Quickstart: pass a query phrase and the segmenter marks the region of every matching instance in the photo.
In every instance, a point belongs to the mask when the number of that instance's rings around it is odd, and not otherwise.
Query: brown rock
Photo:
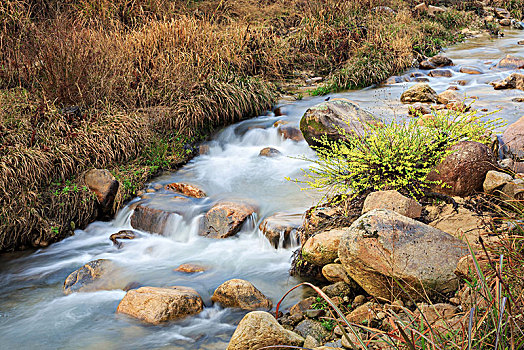
[[[465,196],[469,195],[475,191],[481,190],[487,172],[494,169],[496,163],[495,158],[491,150],[483,144],[477,142],[467,141],[463,141],[456,144],[450,148],[452,152],[427,176],[427,180],[440,182],[444,185],[432,185],[432,191],[452,196]]]
[[[504,185],[501,192],[502,192],[502,197],[505,199],[513,200],[515,199],[521,201],[524,197],[524,180],[520,179],[515,179],[510,182]]]
[[[524,40],[520,40],[520,42],[519,40],[517,44],[520,45],[524,45]]]
[[[300,141],[304,140],[304,136],[303,136],[301,131],[298,128],[289,126],[285,126],[283,127],[279,127],[278,130],[279,134],[285,139],[290,139],[294,141]]]
[[[465,96],[462,94],[454,90],[449,90],[449,89],[444,91],[438,95],[438,102],[442,104],[446,105],[452,102],[462,102],[465,100]]]
[[[483,218],[476,213],[468,209],[461,206],[456,210],[454,209],[452,205],[441,205],[436,211],[437,215],[432,215],[436,217],[429,225],[445,232],[472,245],[474,247],[480,248],[480,244],[479,237],[485,234],[489,228],[484,222]],[[430,212],[434,210],[431,206],[426,208]]]
[[[256,310],[260,309],[269,310],[272,308],[272,302],[263,295],[257,288],[247,281],[239,279],[233,279],[225,282],[218,287],[211,298],[213,302],[221,304],[224,307],[229,307],[240,308],[246,310]]]
[[[91,169],[85,173],[84,177],[84,181],[88,187],[96,196],[102,208],[106,209],[110,209],[113,203],[119,188],[119,183],[113,175],[106,169]]]
[[[467,67],[465,66],[460,68],[460,72],[462,73],[475,75],[479,74],[483,74],[483,73],[480,69],[473,67]]]
[[[506,89],[517,89],[524,90],[524,74],[514,73],[508,77],[501,81],[493,82],[490,84],[493,85],[495,90]]]
[[[195,186],[189,184],[183,183],[172,183],[165,186],[165,190],[181,193],[189,197],[199,198],[203,198],[207,196],[205,192]]]
[[[305,113],[300,122],[300,129],[309,145],[314,145],[318,144],[314,139],[319,139],[324,135],[330,140],[338,140],[344,137],[339,133],[338,128],[340,128],[350,135],[360,135],[364,133],[368,124],[380,125],[381,121],[358,107],[355,103],[346,99],[341,99],[337,98],[317,105],[308,109]]]
[[[338,249],[340,238],[344,233],[344,230],[336,229],[322,232],[314,236],[310,237],[302,247],[302,255],[305,260],[313,264],[321,266],[331,263],[333,263],[338,256]]]
[[[425,315],[423,323],[432,325],[439,321],[444,320],[448,320],[452,318],[457,315],[458,311],[457,307],[449,304],[441,303],[440,303],[430,305],[426,304],[418,304],[416,309],[414,313],[414,317],[420,321],[422,318],[421,314]]]
[[[420,62],[419,67],[420,69],[427,70],[431,70],[437,68],[434,64],[431,63],[427,60],[423,60],[425,61]]]
[[[310,297],[303,300],[302,300],[290,308],[289,313],[292,315],[303,315],[307,310],[311,309],[311,307],[315,301],[315,297]]]
[[[367,302],[353,310],[347,317],[348,321],[359,324],[363,323],[365,321],[369,321],[376,317],[378,312],[383,311],[379,304],[372,302]]]
[[[323,265],[322,272],[323,276],[330,282],[334,283],[338,282],[353,283],[343,267],[342,264],[338,264],[332,263],[333,264],[328,264],[324,266]]]
[[[287,247],[297,244],[299,239],[298,230],[302,227],[303,221],[303,214],[292,214],[278,213],[264,219],[259,226],[260,230],[275,248],[282,247]]]
[[[272,315],[266,312],[259,311],[255,311],[247,314],[240,322],[232,337],[226,350],[255,350],[267,346],[281,345],[300,346],[304,343],[304,338],[293,332],[285,329],[280,325]]]
[[[432,111],[429,105],[418,102],[411,105],[408,110],[410,115],[416,115],[420,114],[423,115],[427,114],[431,114]]]
[[[416,84],[405,91],[403,93],[401,96],[401,102],[404,103],[427,102],[437,102],[437,95],[435,91],[427,84],[420,83]]]
[[[503,26],[510,26],[511,24],[511,20],[508,18],[504,18],[506,19],[501,19],[499,22],[500,25]]]
[[[172,213],[163,210],[150,207],[143,204],[136,205],[136,207],[131,217],[131,226],[136,229],[152,233],[161,234],[163,233],[166,227],[167,221],[169,217]]]
[[[453,66],[453,64],[452,60],[445,56],[441,55],[437,55],[428,59],[429,62],[436,67]]]
[[[282,155],[282,153],[276,149],[271,147],[268,147],[264,148],[260,151],[259,156],[264,157],[276,157]]]
[[[122,313],[148,323],[155,324],[178,319],[201,312],[204,304],[199,294],[192,288],[177,286],[167,288],[149,287],[142,287],[138,289],[128,291],[117,307],[117,313]]]
[[[512,181],[513,177],[509,174],[497,171],[491,170],[486,175],[485,182],[484,180],[483,186],[484,192],[488,193],[492,193],[496,190],[502,188],[506,184]]]
[[[398,76],[393,76],[389,78],[385,81],[386,86],[387,85],[389,85],[398,83],[402,83],[410,80],[406,77]]]
[[[211,238],[226,238],[234,235],[239,232],[244,223],[255,211],[255,207],[247,203],[235,202],[219,202],[212,207],[205,215],[200,233],[202,235]]]
[[[280,120],[276,121],[273,125],[273,127],[280,127],[278,126],[289,124],[289,122],[284,120]]]
[[[101,278],[110,274],[115,270],[115,266],[112,261],[105,259],[99,259],[90,262],[70,274],[66,279],[63,286],[63,290],[66,295],[76,292],[90,292],[102,289],[107,289],[107,286],[104,286]]]
[[[118,241],[120,239],[131,240],[136,238],[137,237],[136,233],[130,230],[123,230],[113,234],[110,236],[110,240],[114,243],[112,244],[116,245],[119,249],[122,245],[122,243]]]
[[[453,72],[451,70],[447,69],[435,69],[433,70],[432,70],[427,74],[431,77],[451,77],[453,76]]]
[[[521,117],[518,121],[510,125],[504,132],[502,136],[503,152],[507,155],[514,157],[520,158],[524,158],[524,117]]]
[[[524,59],[522,58],[509,55],[507,55],[507,56],[500,60],[494,67],[494,68],[503,69],[519,69],[524,68]]]
[[[418,300],[424,299],[426,294],[443,293],[452,292],[458,288],[458,280],[454,273],[455,269],[460,258],[467,254],[467,247],[463,242],[442,231],[411,219],[389,210],[376,209],[358,218],[350,227],[345,229],[339,245],[339,257],[350,277],[372,296],[389,300],[399,299],[398,296],[405,296],[404,292],[399,288],[397,283],[401,284],[403,288],[413,299]]]
[[[193,273],[202,272],[207,270],[207,267],[201,265],[189,263],[185,263],[187,264],[182,264],[175,269],[175,271],[187,273]]]
[[[386,209],[394,211],[402,215],[412,218],[417,218],[421,216],[422,211],[422,207],[419,203],[412,199],[404,196],[397,191],[393,190],[389,190],[387,191],[379,191],[370,193],[366,198],[363,205],[362,214],[364,214],[374,209]]]
[[[464,80],[458,80],[457,83],[458,84],[462,86],[464,86],[468,84],[468,81]]]

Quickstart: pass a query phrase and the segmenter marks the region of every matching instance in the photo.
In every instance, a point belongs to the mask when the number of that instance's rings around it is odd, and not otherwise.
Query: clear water
[[[304,191],[295,183],[285,180],[286,177],[297,178],[308,164],[293,157],[314,155],[305,142],[283,141],[272,124],[281,118],[296,126],[306,109],[322,101],[327,97],[316,97],[294,102],[283,102],[279,105],[285,116],[277,117],[270,113],[225,128],[210,143],[209,153],[196,158],[179,171],[161,176],[150,185],[176,182],[189,182],[202,188],[210,197],[202,201],[190,201],[178,208],[182,216],[172,216],[164,236],[144,233],[133,241],[124,241],[123,249],[118,249],[108,240],[111,234],[131,227],[129,222],[132,209],[128,206],[122,209],[112,222],[95,222],[66,240],[36,251],[0,255],[0,349],[224,349],[238,322],[245,313],[212,305],[210,298],[215,288],[227,279],[240,278],[248,280],[276,303],[282,294],[299,282],[288,275],[292,249],[273,249],[257,228],[262,219],[277,212],[302,213],[319,199],[314,193]],[[519,90],[495,90],[485,83],[510,75],[509,71],[488,70],[499,59],[507,53],[524,57],[524,46],[516,45],[517,41],[524,39],[524,31],[508,31],[503,39],[476,38],[449,48],[445,52],[456,64],[453,78],[430,78],[430,85],[440,93],[458,80],[468,80],[467,85],[459,88],[469,96],[478,96],[477,108],[501,109],[497,116],[512,122],[524,115],[524,104],[510,101],[515,97],[524,97],[524,92]],[[125,294],[122,289],[127,283],[135,281],[148,286],[188,285],[200,293],[206,304],[205,310],[196,316],[158,326],[145,325],[126,316],[115,314],[116,307]],[[220,240],[207,239],[197,235],[198,219],[207,208],[220,199],[245,199],[257,205],[258,212],[236,237]],[[328,96],[349,98],[373,114],[386,118],[401,118],[407,114],[407,107],[399,103],[400,93],[415,83],[409,82],[341,93]],[[112,259],[122,270],[107,281],[110,290],[64,296],[61,288],[67,275],[87,262],[101,258]],[[175,205],[171,195],[158,192],[147,195],[149,204],[162,207]],[[196,263],[210,267],[206,272],[189,275],[172,270],[183,263]],[[261,158],[258,154],[263,147],[273,147],[283,152],[283,157]],[[460,64],[482,68],[485,74],[475,76],[459,73]],[[296,302],[304,292],[298,291],[287,299],[285,306]]]

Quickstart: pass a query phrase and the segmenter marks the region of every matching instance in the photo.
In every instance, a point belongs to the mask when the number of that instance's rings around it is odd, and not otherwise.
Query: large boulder
[[[394,190],[390,190],[386,191],[378,191],[370,193],[366,198],[363,205],[362,214],[364,214],[374,209],[386,209],[394,211],[402,215],[412,218],[417,218],[421,216],[422,210],[422,206],[416,201],[411,198],[406,197]]]
[[[426,294],[454,292],[458,287],[459,283],[454,271],[460,258],[467,254],[467,246],[460,240],[442,231],[389,210],[377,209],[362,216],[349,227],[345,229],[339,245],[339,257],[350,277],[372,296],[390,300],[394,300],[400,296],[405,296],[398,284],[415,300],[424,299]]]
[[[524,158],[524,117],[521,117],[519,120],[509,126],[504,132],[502,136],[502,140],[503,148],[504,153],[509,156],[519,158]]]
[[[177,286],[167,288],[149,287],[143,287],[128,291],[117,307],[117,313],[122,313],[148,323],[155,324],[178,319],[201,312],[204,305],[200,295],[192,288]]]
[[[241,320],[230,341],[227,350],[255,350],[267,346],[278,345],[301,346],[305,339],[293,332],[283,328],[271,314],[261,311],[254,311],[249,313]]]
[[[359,135],[364,133],[368,124],[372,124],[377,125],[381,123],[380,121],[367,112],[359,108],[359,106],[353,102],[346,99],[332,99],[329,101],[323,102],[308,109],[305,113],[300,122],[300,129],[309,145],[317,145],[316,139],[320,139],[323,134],[330,140],[338,140],[344,137],[339,133],[338,128],[345,130],[349,134],[355,134]]]
[[[524,90],[524,74],[517,73],[513,73],[502,81],[494,82],[490,83],[492,84],[495,90],[506,89],[517,89]]]
[[[314,236],[310,237],[302,247],[302,257],[307,261],[313,264],[321,266],[332,263],[337,259],[340,239],[344,233],[344,230],[338,229],[333,229],[331,230],[322,232]]]
[[[245,221],[255,212],[256,208],[252,205],[247,203],[226,201],[217,203],[205,214],[202,226],[200,231],[200,235],[212,238],[225,238],[236,235],[240,230]]]
[[[507,70],[520,69],[524,68],[524,59],[519,57],[516,57],[511,55],[507,55],[498,62],[494,67],[494,68],[503,69]]]
[[[213,302],[218,303],[224,307],[229,307],[240,308],[246,310],[260,310],[258,309],[269,310],[272,308],[272,302],[259,291],[254,285],[247,281],[239,279],[233,279],[227,281],[222,284],[215,290],[211,299]]]
[[[435,91],[428,84],[420,83],[411,87],[402,93],[401,98],[401,102],[404,103],[427,102],[437,102],[437,95]]]
[[[73,272],[66,278],[63,286],[63,290],[66,295],[76,292],[90,292],[102,289],[109,289],[104,280],[103,282],[101,277],[108,277],[109,274],[115,271],[115,266],[112,261],[105,259],[99,259],[90,262]]]
[[[169,191],[171,191],[181,193],[189,197],[199,198],[203,198],[206,197],[206,193],[197,187],[193,185],[185,183],[170,183],[172,184],[167,184],[164,188]]]
[[[463,141],[453,145],[450,149],[452,152],[432,171],[427,175],[427,180],[442,183],[432,185],[432,191],[452,196],[466,196],[482,188],[487,172],[495,168],[496,160],[491,150],[485,145],[481,143],[469,141]]]
[[[96,196],[101,207],[106,210],[109,210],[112,206],[119,189],[119,183],[117,179],[106,169],[91,169],[85,173],[84,177],[84,181],[87,186]]]
[[[303,222],[303,214],[292,214],[278,213],[264,219],[259,226],[260,230],[275,248],[282,247],[288,247],[297,244],[299,240],[298,231],[302,226]]]

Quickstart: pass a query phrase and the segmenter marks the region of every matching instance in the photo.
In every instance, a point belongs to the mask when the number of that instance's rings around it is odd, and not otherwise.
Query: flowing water
[[[142,200],[153,206],[165,207],[171,205],[173,195],[163,191],[148,194],[142,199],[137,198],[119,212],[112,222],[94,222],[84,230],[77,230],[74,236],[39,251],[5,254],[0,256],[0,349],[224,349],[238,322],[245,313],[237,310],[223,309],[211,303],[210,298],[215,288],[227,279],[238,278],[249,280],[274,302],[299,281],[288,275],[293,247],[274,249],[256,227],[262,219],[277,212],[302,213],[319,199],[310,191],[301,191],[297,183],[286,181],[285,177],[298,178],[308,163],[295,157],[315,155],[305,142],[284,141],[272,125],[276,120],[285,120],[291,125],[297,125],[305,110],[327,98],[319,97],[293,102],[282,102],[279,106],[284,115],[280,117],[270,113],[224,128],[209,144],[209,152],[194,159],[182,169],[155,179],[150,186],[175,182],[189,182],[202,188],[208,195],[207,199],[187,201],[178,215],[171,216],[163,235],[154,235],[143,232],[137,240],[125,241],[122,249],[117,249],[109,239],[110,234],[130,228],[130,216],[137,201]],[[503,39],[492,39],[485,35],[446,49],[446,53],[456,64],[452,78],[429,78],[429,84],[439,93],[460,80],[467,81],[459,90],[477,98],[476,108],[501,109],[497,116],[512,122],[524,115],[524,103],[511,102],[514,97],[524,97],[524,92],[519,90],[495,90],[485,83],[508,76],[511,72],[488,69],[507,53],[524,57],[524,47],[516,44],[524,38],[524,31],[508,31]],[[179,285],[192,287],[200,293],[207,307],[199,315],[157,326],[146,325],[126,316],[115,314],[116,307],[125,294],[122,287],[134,280],[145,286],[162,286]],[[221,240],[208,239],[198,235],[198,222],[205,210],[221,199],[243,199],[257,204],[257,212],[236,236]],[[61,288],[67,275],[87,262],[100,258],[111,259],[123,268],[111,281],[115,287],[111,290],[64,295]],[[373,114],[386,118],[405,117],[408,108],[399,103],[400,94],[414,82],[397,84],[335,94],[328,96],[349,98]],[[173,271],[181,263],[196,263],[209,267],[204,273],[188,274]],[[269,146],[278,149],[283,156],[272,158],[258,157],[259,150]],[[470,75],[457,72],[461,65],[477,67],[486,74]],[[287,299],[285,306],[289,306],[303,295],[298,290]]]

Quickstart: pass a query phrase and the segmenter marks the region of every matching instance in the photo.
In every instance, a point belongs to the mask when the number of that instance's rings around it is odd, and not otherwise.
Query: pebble
[[[353,307],[361,305],[365,303],[366,301],[366,297],[363,295],[359,295],[355,297],[352,304],[353,306]]]

